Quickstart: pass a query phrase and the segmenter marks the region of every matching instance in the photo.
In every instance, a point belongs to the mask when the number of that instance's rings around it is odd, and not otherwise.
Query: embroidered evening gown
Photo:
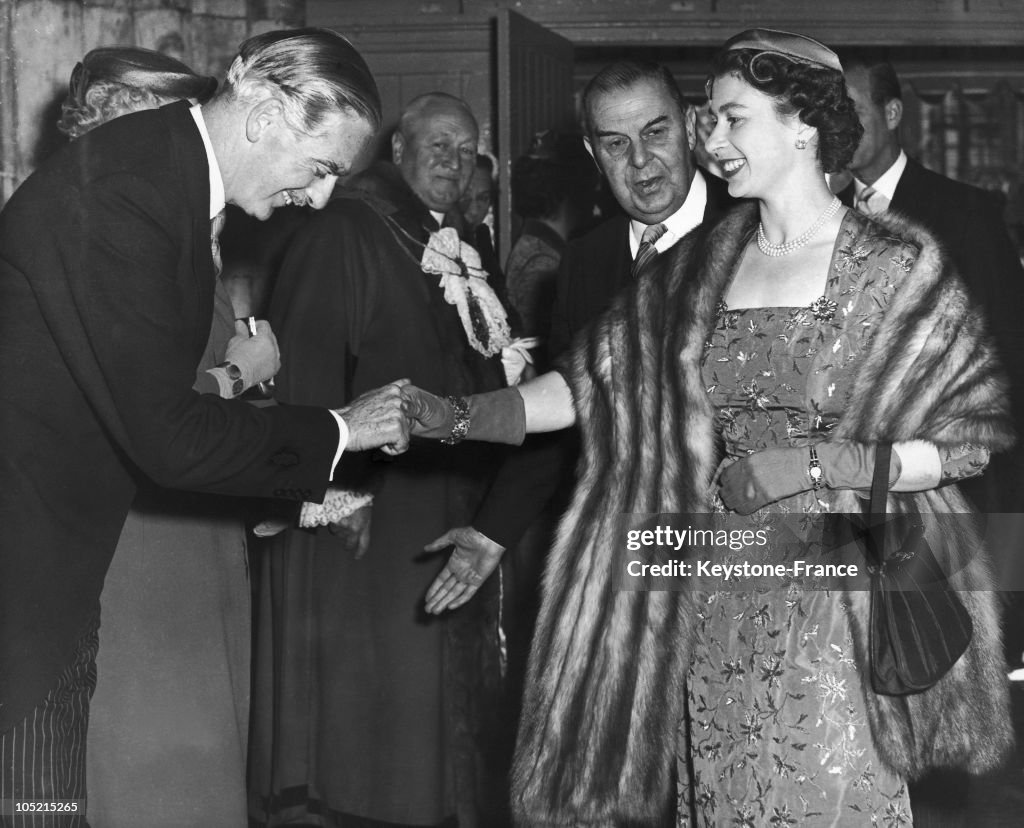
[[[783,579],[742,591],[721,591],[708,595],[700,610],[687,688],[687,709],[679,731],[679,828],[714,826],[910,826],[912,822],[906,783],[883,766],[872,743],[843,595],[807,581],[787,583]],[[823,297],[807,308],[777,307],[731,310],[722,305],[701,366],[727,456],[739,457],[765,447],[807,445],[824,439],[842,416],[861,352],[895,290],[887,274],[909,265],[887,255],[884,237],[857,237],[846,222],[836,245]],[[809,491],[773,504],[748,518],[758,528],[779,520],[781,515],[815,514],[829,510],[832,493]],[[984,448],[965,446],[947,453],[943,460],[944,478],[959,478],[979,473],[988,459]],[[810,528],[806,531],[800,555],[813,554]],[[786,529],[800,526],[795,518],[788,519]]]

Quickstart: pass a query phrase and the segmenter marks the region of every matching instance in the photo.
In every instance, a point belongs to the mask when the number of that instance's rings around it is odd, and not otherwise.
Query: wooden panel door
[[[547,129],[570,130],[576,128],[573,95],[573,46],[570,41],[508,9],[501,9],[497,20],[497,70],[499,190],[497,221],[499,259],[504,264],[511,247],[513,229],[510,182],[512,161],[527,150],[535,132]]]

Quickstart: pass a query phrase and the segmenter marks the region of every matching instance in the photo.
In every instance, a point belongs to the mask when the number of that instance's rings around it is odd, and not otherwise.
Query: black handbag
[[[850,525],[861,519],[861,526],[853,526],[854,536],[865,555],[870,579],[869,656],[872,687],[876,693],[888,696],[903,696],[924,691],[936,684],[953,666],[969,645],[973,630],[971,618],[954,590],[949,587],[947,576],[929,545],[920,514],[886,515],[886,506],[892,444],[878,444],[870,498],[865,515],[842,523]]]

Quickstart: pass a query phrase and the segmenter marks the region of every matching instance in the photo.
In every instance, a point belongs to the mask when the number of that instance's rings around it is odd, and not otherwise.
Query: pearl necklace
[[[763,223],[759,222],[756,239],[760,252],[767,256],[774,257],[779,257],[787,255],[805,246],[817,233],[826,222],[833,217],[841,206],[841,200],[835,196],[823,213],[818,218],[808,229],[792,240],[777,244],[769,242],[764,234]]]

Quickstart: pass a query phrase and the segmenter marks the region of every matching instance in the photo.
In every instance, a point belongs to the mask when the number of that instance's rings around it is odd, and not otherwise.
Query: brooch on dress
[[[809,309],[814,317],[821,321],[828,321],[833,319],[838,309],[838,304],[834,301],[828,299],[823,295],[809,305]]]

